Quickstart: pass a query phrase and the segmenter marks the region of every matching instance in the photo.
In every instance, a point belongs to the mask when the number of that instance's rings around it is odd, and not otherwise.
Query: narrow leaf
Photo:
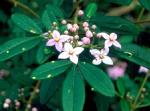
[[[3,61],[12,57],[19,54],[24,52],[34,47],[40,42],[41,38],[42,37],[24,37],[22,38],[16,38],[9,41],[5,43],[1,46],[0,47],[0,61]]]
[[[85,11],[85,13],[88,18],[90,18],[96,13],[97,9],[97,5],[94,3],[90,3],[87,7]]]
[[[57,61],[54,61],[46,63],[40,66],[36,69],[34,70],[31,77],[34,79],[44,79],[53,77],[58,75],[62,73],[70,67],[72,63],[70,61],[66,60],[61,60]]]
[[[70,71],[67,76],[67,77],[64,82],[63,87],[63,105],[64,111],[82,111],[83,109],[84,104],[85,96],[84,81],[81,78],[81,76],[76,66],[74,66]]]
[[[36,23],[30,18],[24,15],[20,14],[13,14],[11,18],[12,18],[13,22],[18,26],[24,30],[30,32],[31,33],[38,34],[42,33],[42,31]]]
[[[101,70],[93,65],[92,65],[88,63],[80,63],[79,66],[81,72],[86,80],[91,86],[93,89],[94,87],[94,90],[106,96],[114,96],[115,92],[113,84],[108,76]]]

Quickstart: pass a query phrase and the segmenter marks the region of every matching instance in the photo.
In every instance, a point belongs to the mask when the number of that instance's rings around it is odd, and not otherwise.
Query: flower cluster
[[[83,52],[85,47],[90,49],[90,51],[89,51],[94,57],[93,64],[98,65],[102,63],[102,62],[106,64],[112,65],[113,63],[113,62],[109,56],[108,57],[109,49],[110,47],[114,45],[116,47],[121,48],[121,46],[119,42],[117,40],[117,34],[113,33],[110,34],[110,35],[104,32],[97,32],[97,26],[95,25],[91,25],[86,21],[85,21],[78,23],[73,23],[69,21],[63,20],[61,21],[61,25],[66,27],[66,29],[64,32],[60,31],[58,27],[54,28],[53,29],[53,30],[43,34],[44,36],[48,36],[48,40],[46,44],[48,46],[55,46],[56,50],[61,53],[60,54],[58,57],[60,59],[65,59],[69,58],[70,60],[71,61],[76,64],[78,63],[78,59],[79,55]],[[105,41],[104,44],[102,44],[99,48],[99,44],[95,45],[94,40],[97,39],[102,39],[102,37]],[[78,14],[79,17],[81,17],[84,13],[81,9]],[[56,23],[55,24],[56,26]]]

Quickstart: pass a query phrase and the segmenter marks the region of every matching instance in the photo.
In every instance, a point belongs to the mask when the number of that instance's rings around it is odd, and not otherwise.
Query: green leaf
[[[119,18],[121,17],[110,16],[106,16],[102,14],[98,13],[91,19],[92,24],[93,23],[98,25],[97,26],[102,30],[100,31],[104,31],[107,32],[105,31],[112,33],[110,32],[114,32],[118,34],[119,32],[119,34],[128,35],[137,35],[139,32],[139,30],[136,25],[129,21],[125,19]]]
[[[105,1],[118,4],[125,5],[129,5],[132,1],[133,0],[105,0]]]
[[[67,76],[64,82],[63,87],[63,105],[64,111],[82,111],[83,109],[85,97],[85,93],[84,82],[81,78],[81,76],[79,72],[79,71],[75,65],[70,71]]]
[[[42,17],[42,21],[45,27],[49,30],[51,29],[52,23],[51,16],[53,15],[48,14],[47,10],[45,10]]]
[[[41,85],[40,92],[40,102],[43,104],[49,103],[48,102],[54,95],[60,87],[64,79],[64,77],[62,76],[57,76],[59,77],[55,77],[51,79],[43,80]]]
[[[29,32],[32,33],[37,34],[41,34],[42,32],[42,31],[36,23],[30,18],[24,15],[20,14],[13,14],[11,18],[15,24],[24,30]]]
[[[120,101],[121,111],[130,111],[130,107],[127,101],[126,100],[122,100]]]
[[[10,85],[7,81],[0,79],[0,91],[2,91],[9,88],[10,86]]]
[[[85,11],[85,15],[89,18],[90,18],[96,13],[97,9],[97,5],[95,3],[92,3],[88,4],[88,5]]]
[[[70,61],[66,60],[61,60],[57,61],[52,61],[44,64],[40,66],[36,69],[34,70],[31,77],[34,79],[44,79],[53,77],[58,75],[62,73],[69,68],[72,64]]]
[[[24,37],[22,38],[16,38],[9,41],[5,43],[1,46],[0,47],[0,61],[3,61],[12,57],[19,54],[24,52],[34,47],[40,42],[41,38],[42,37]]]
[[[55,20],[56,18],[54,17],[63,18],[64,16],[62,10],[57,6],[47,5],[46,9],[49,14],[54,16],[51,16],[51,19],[57,21]]]
[[[101,70],[93,65],[92,65],[88,63],[80,63],[79,66],[81,72],[86,80],[91,86],[93,89],[94,87],[94,90],[106,96],[114,96],[115,92],[113,84],[108,76]]]
[[[122,44],[122,49],[116,49],[112,51],[112,54],[114,54],[114,56],[117,56],[128,60],[142,66],[146,67],[150,69],[150,61],[149,57],[150,53],[150,49],[149,49],[142,47],[139,46],[135,44]]]
[[[45,41],[44,43],[40,45],[37,51],[36,58],[36,60],[38,64],[42,64],[43,63],[51,57],[54,53],[54,51],[53,53],[51,49],[49,49],[49,53],[46,53],[45,50],[46,50]],[[47,48],[47,50],[48,50],[48,49]]]
[[[117,81],[116,80],[118,90],[121,96],[123,97],[125,93],[125,87],[124,80],[122,78],[118,78]]]
[[[94,96],[94,100],[97,108],[97,111],[109,111],[109,107],[111,102],[113,101],[112,98],[108,97],[105,96],[98,93],[97,92]]]
[[[60,7],[64,1],[65,0],[53,0],[53,5],[57,7]]]
[[[144,8],[150,11],[150,0],[139,0],[140,3],[143,7],[144,5]]]

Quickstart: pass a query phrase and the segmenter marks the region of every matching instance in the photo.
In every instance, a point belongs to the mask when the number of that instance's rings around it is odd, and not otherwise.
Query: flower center
[[[58,37],[56,37],[54,38],[55,42],[59,42],[60,38]]]
[[[73,55],[74,51],[72,50],[70,50],[69,53],[69,55]]]
[[[100,57],[99,55],[100,59],[104,59],[104,55],[100,55]]]

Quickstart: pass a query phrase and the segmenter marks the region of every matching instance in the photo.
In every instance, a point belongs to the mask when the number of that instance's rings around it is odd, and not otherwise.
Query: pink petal
[[[54,30],[52,36],[54,37],[52,38],[60,37],[60,33],[56,30]]]
[[[59,42],[55,44],[55,48],[60,52],[61,52],[63,48],[63,44],[60,42]]]
[[[63,52],[57,57],[60,59],[65,59],[69,58],[69,54],[67,52]]]
[[[113,33],[110,34],[110,39],[112,40],[116,40],[117,38],[117,34]]]
[[[107,47],[107,48],[111,46],[112,46],[112,41],[108,40],[106,40],[105,43],[105,47]]]
[[[76,64],[78,63],[78,57],[74,54],[72,55],[70,55],[70,61],[71,61]]]
[[[101,50],[103,50],[103,54],[106,55],[109,53],[109,49],[110,48],[106,47]]]
[[[95,65],[97,65],[101,64],[101,59],[95,59],[91,62]]]
[[[74,49],[74,53],[77,55],[78,55],[85,49],[81,47],[77,47]]]
[[[100,51],[96,49],[92,49],[90,50],[91,56],[92,54],[95,58],[96,57],[100,55]]]
[[[70,36],[68,35],[61,35],[60,38],[60,42],[64,42],[68,40],[69,38],[70,40]]]
[[[113,65],[113,62],[110,57],[106,56],[104,56],[103,60],[102,58],[103,63],[110,65]]]
[[[69,43],[65,43],[64,47],[64,51],[69,52],[71,50],[73,50],[73,48],[71,44]]]
[[[102,37],[106,39],[109,39],[109,35],[106,33],[102,32],[102,33],[99,33],[99,36],[101,34]]]
[[[54,39],[50,39],[49,41],[48,39],[48,43],[47,41],[46,46],[51,46],[55,45],[55,40]]]
[[[115,41],[114,40],[113,45],[119,48],[121,48],[121,44],[117,41]]]

